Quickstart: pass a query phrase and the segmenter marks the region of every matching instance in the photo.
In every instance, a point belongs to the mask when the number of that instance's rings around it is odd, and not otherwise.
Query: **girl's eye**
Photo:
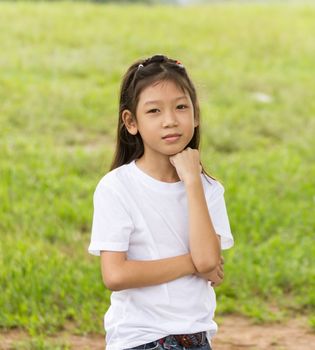
[[[160,111],[156,108],[152,109],[151,109],[146,113],[156,113]]]
[[[184,109],[188,108],[188,106],[183,104],[179,105],[178,104],[177,109]]]

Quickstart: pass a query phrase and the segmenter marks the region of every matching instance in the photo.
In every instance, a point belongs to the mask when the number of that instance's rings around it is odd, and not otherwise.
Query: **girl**
[[[161,55],[156,55],[150,58],[136,62],[128,69],[121,86],[116,153],[109,173],[102,178],[94,192],[94,212],[91,242],[89,248],[91,254],[100,255],[103,280],[108,289],[112,290],[110,307],[105,316],[105,323],[107,350],[138,349],[192,349],[211,350],[211,338],[218,328],[213,319],[215,307],[215,294],[212,286],[220,283],[223,277],[223,261],[220,257],[220,250],[230,248],[233,243],[223,195],[224,190],[221,184],[206,174],[201,165],[199,157],[199,108],[195,89],[184,67],[180,62]]]

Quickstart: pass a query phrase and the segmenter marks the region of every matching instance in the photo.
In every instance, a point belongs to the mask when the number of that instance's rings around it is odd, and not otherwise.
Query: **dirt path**
[[[303,319],[293,320],[284,324],[271,324],[257,325],[253,324],[247,319],[239,317],[230,316],[223,319],[221,323],[219,323],[219,331],[213,342],[214,350],[240,350],[244,349],[257,350],[311,350],[315,350],[315,334],[307,325],[307,320]]]
[[[241,317],[231,316],[227,316],[218,321],[219,327],[219,331],[213,342],[213,350],[298,350],[311,350],[315,349],[315,332],[311,332],[305,319],[301,319],[291,321],[284,324],[273,324],[255,325],[249,320]],[[103,335],[76,336],[68,333],[61,333],[54,337],[49,338],[51,343],[60,344],[69,344],[71,349],[80,350],[104,350],[103,346],[104,342]],[[16,344],[29,339],[25,333],[18,331],[12,331],[5,333],[0,333],[0,350],[8,350],[17,349]]]

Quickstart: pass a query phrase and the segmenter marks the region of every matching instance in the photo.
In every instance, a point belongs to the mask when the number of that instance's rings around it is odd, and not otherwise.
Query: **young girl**
[[[215,308],[215,296],[213,285],[219,284],[223,277],[221,249],[230,248],[233,244],[223,193],[224,189],[220,183],[207,175],[201,166],[198,149],[199,145],[199,108],[195,89],[184,67],[180,62],[161,55],[156,55],[150,58],[136,62],[128,69],[121,86],[116,153],[109,173],[101,179],[94,194],[94,213],[91,242],[89,248],[91,254],[100,255],[103,280],[108,289],[112,290],[110,307],[105,316],[105,323],[107,350],[138,349],[192,349],[211,350],[211,338],[216,332],[217,326],[213,319]]]

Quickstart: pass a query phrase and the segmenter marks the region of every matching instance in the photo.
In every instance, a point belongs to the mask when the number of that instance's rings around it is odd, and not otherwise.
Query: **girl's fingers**
[[[223,271],[218,270],[217,273],[218,277],[221,279],[225,278],[224,277],[224,275]]]

